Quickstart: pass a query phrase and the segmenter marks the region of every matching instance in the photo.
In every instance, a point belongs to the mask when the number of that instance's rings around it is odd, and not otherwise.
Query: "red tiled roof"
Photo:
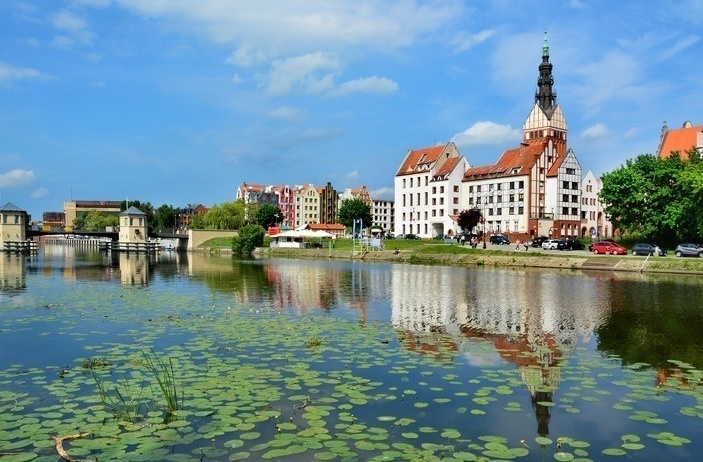
[[[263,185],[252,184],[248,184],[245,182],[242,186],[244,190],[251,191],[262,191],[267,187]]]
[[[309,223],[307,226],[308,229],[313,230],[322,230],[326,231],[331,230],[346,230],[345,226],[341,224],[331,223]]]
[[[417,167],[423,164],[435,163],[445,149],[446,145],[440,145],[409,151],[402,165],[399,169],[396,176],[412,174],[417,172]]]
[[[668,130],[664,136],[664,139],[658,155],[663,158],[667,158],[671,156],[672,152],[679,152],[682,159],[683,158],[687,158],[686,152],[697,146],[697,133],[703,131],[703,125],[686,127],[680,129]]]
[[[543,153],[547,146],[547,142],[543,140],[537,140],[523,144],[518,148],[506,150],[495,165],[481,166],[468,169],[464,176],[464,181],[486,178],[517,175],[527,175],[540,155]]]
[[[437,170],[434,175],[435,178],[440,177],[438,178],[445,179],[451,173],[458,164],[461,158],[457,157],[454,157],[446,160],[442,166],[442,167]]]

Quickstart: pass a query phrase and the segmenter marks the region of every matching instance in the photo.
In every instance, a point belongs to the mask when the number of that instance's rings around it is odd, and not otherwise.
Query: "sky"
[[[0,5],[0,205],[10,201],[39,221],[45,211],[63,211],[64,200],[135,200],[181,207],[191,204],[213,205],[234,200],[241,184],[331,184],[337,190],[367,186],[373,198],[392,199],[394,176],[408,151],[453,141],[472,166],[495,164],[504,150],[519,146],[522,126],[533,106],[543,43],[547,34],[557,98],[568,124],[568,146],[574,150],[584,172],[606,173],[642,153],[656,153],[663,122],[676,129],[686,121],[703,125],[703,0],[614,1],[598,0],[382,0],[1,0]]]

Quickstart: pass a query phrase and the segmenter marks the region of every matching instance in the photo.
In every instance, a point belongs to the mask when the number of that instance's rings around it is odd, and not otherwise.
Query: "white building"
[[[556,102],[556,94],[553,89],[552,65],[549,61],[549,48],[545,39],[539,73],[535,103],[523,126],[523,140],[518,148],[506,150],[494,165],[470,168],[466,171],[462,184],[462,209],[478,208],[486,221],[476,229],[491,234],[507,234],[510,240],[525,240],[535,236],[578,236],[580,225],[581,168],[572,150],[567,150],[567,125],[560,106]]]
[[[581,183],[582,187],[581,210],[581,237],[591,237],[595,239],[608,237],[612,237],[613,228],[611,224],[607,218],[604,211],[604,206],[600,201],[598,196],[602,188],[602,182],[600,178],[596,178],[592,171],[588,170],[582,179]]]
[[[458,230],[456,220],[460,210],[460,192],[461,182],[465,171],[470,166],[467,161],[459,152],[453,142],[442,146],[436,146],[409,151],[395,176],[395,235],[413,234],[425,238],[431,238],[438,235],[455,235]]]
[[[394,224],[394,201],[390,200],[372,199],[372,204],[371,209],[373,226],[377,226],[381,228],[384,233],[389,233],[394,232],[395,227]]]

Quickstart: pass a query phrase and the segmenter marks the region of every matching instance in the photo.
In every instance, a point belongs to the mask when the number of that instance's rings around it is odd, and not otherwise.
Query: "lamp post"
[[[485,216],[486,206],[487,196],[484,196],[483,205],[482,224],[483,222],[483,249],[486,249],[486,220]]]

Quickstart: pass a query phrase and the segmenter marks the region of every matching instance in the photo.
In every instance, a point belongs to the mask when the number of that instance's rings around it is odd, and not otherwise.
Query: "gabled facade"
[[[241,187],[239,187],[236,194],[236,199],[242,200],[247,204],[254,204],[257,209],[263,205],[268,204],[276,206],[278,205],[278,198],[275,192],[275,187],[255,184],[248,184],[244,181]]]
[[[661,134],[657,155],[662,158],[667,158],[676,153],[683,159],[689,158],[688,153],[694,149],[703,155],[703,125],[693,126],[690,121],[686,121],[680,129],[669,130],[665,122]]]
[[[458,231],[454,217],[460,212],[460,187],[464,173],[469,166],[468,162],[459,152],[453,142],[442,146],[436,146],[409,151],[395,176],[395,235],[414,234],[424,238],[429,238],[439,235],[453,235]]]
[[[599,194],[602,188],[602,182],[600,178],[596,178],[592,171],[588,170],[584,175],[581,181],[581,186],[582,190],[581,195],[581,237],[590,237],[595,240],[605,238],[612,237],[613,228],[604,211],[604,206],[600,201]]]
[[[26,240],[27,212],[19,208],[11,202],[8,202],[0,208],[0,249],[4,249],[9,243],[22,242]]]
[[[295,186],[294,192],[295,194],[295,212],[296,210],[295,225],[296,228],[303,226],[309,223],[320,223],[320,195],[317,188],[312,183],[305,186]]]
[[[278,223],[282,226],[293,226],[295,222],[296,211],[295,210],[295,194],[293,189],[288,185],[280,185],[274,187],[274,193],[277,198],[277,204],[283,215],[282,223]]]
[[[508,234],[511,240],[525,240],[534,236],[547,235],[555,237],[577,235],[580,223],[580,187],[581,169],[573,151],[567,149],[567,125],[553,89],[552,65],[549,61],[549,48],[545,37],[534,105],[523,126],[523,140],[520,147],[505,151],[496,164],[467,169],[462,182],[462,209],[479,208],[486,221],[475,230],[491,234]]]

